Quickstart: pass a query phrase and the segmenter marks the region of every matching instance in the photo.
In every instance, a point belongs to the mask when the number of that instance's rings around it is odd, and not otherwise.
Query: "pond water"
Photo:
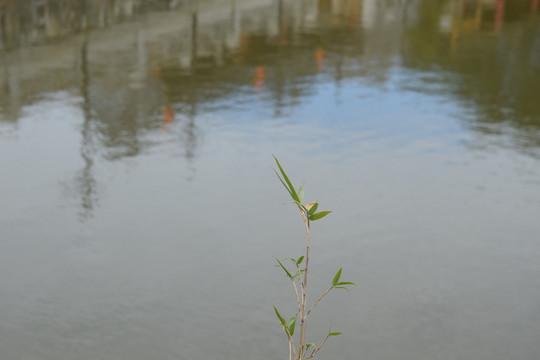
[[[90,1],[0,1],[0,320],[0,358],[9,360],[286,359],[287,343],[271,305],[290,315],[296,307],[292,289],[273,259],[300,256],[304,245],[304,224],[272,170],[274,153],[297,185],[306,182],[306,200],[316,200],[333,214],[312,226],[309,297],[315,297],[325,290],[337,268],[343,267],[343,278],[359,284],[348,292],[330,294],[314,313],[307,340],[318,343],[329,328],[345,333],[326,344],[320,359],[356,359],[533,360],[540,354],[540,13],[538,0],[385,0],[324,0]]]

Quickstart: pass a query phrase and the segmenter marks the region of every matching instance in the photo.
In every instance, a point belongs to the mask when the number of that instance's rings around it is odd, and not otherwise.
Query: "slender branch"
[[[309,316],[309,315],[311,312],[325,295],[329,293],[334,287],[335,286],[332,286],[326,290],[312,306],[308,311],[306,315],[306,317]]]
[[[291,339],[290,337],[288,342],[289,348],[289,360],[292,360],[292,354]]]
[[[301,270],[298,264],[296,264],[297,270],[299,274],[301,274]],[[301,275],[299,278],[299,282],[301,286],[302,288],[303,286],[303,280],[301,279]]]
[[[289,348],[290,358],[291,356],[291,346],[292,348],[292,354],[295,360],[296,359],[297,359],[296,351],[293,338],[289,332],[290,331],[286,328],[288,327],[284,327],[288,338],[289,344]]]
[[[309,360],[313,358],[316,353],[320,350],[328,338],[329,338],[330,334],[330,332],[325,338],[321,344],[305,359],[308,360]]]
[[[301,306],[300,299],[296,283],[295,283],[294,279],[291,278],[292,283],[295,291],[297,301],[298,309],[298,313],[302,312],[301,311]],[[309,315],[309,312],[308,313]]]
[[[298,279],[298,280],[300,287],[300,292],[302,299],[305,297],[305,290],[303,280],[301,277],[301,270],[299,265],[297,264],[296,263],[297,270],[300,275]],[[299,314],[301,314],[301,304],[300,299],[297,292],[296,295],[297,295],[298,313]],[[296,285],[295,287],[295,291],[297,291],[297,290]]]
[[[299,265],[297,264],[296,263],[297,270],[300,275],[298,280],[299,282],[301,294],[302,300],[305,296],[305,289],[303,280],[301,277],[301,270]],[[298,312],[300,315],[301,311],[301,303],[297,296],[298,308],[299,308]]]
[[[307,272],[309,260],[309,256],[310,230],[310,223],[308,218],[306,218],[305,212],[301,209],[302,218],[303,218],[305,224],[306,230],[306,257],[305,268],[304,279],[303,284],[304,282],[304,287],[307,286]]]
[[[307,329],[305,325],[305,318],[306,296],[307,278],[309,259],[309,253],[310,231],[310,226],[309,221],[304,210],[300,207],[300,211],[305,224],[306,230],[306,255],[304,275],[302,296],[301,313],[301,324],[299,344],[299,355],[298,359],[303,359],[304,355],[303,353]]]

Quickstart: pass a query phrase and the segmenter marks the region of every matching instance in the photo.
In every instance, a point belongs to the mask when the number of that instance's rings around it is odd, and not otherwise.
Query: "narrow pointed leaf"
[[[283,169],[280,164],[277,158],[274,155],[274,158],[286,183],[288,184],[291,196],[292,196],[293,200],[297,201],[301,201],[298,196],[291,182]]]
[[[332,281],[332,286],[336,286],[338,284],[340,276],[341,276],[342,268],[340,268],[337,272]]]
[[[309,206],[308,211],[308,215],[310,216],[314,214],[317,209],[319,204],[316,202],[310,204],[311,206],[307,205]],[[306,207],[307,209],[307,206]]]
[[[301,264],[304,258],[304,256],[302,256],[297,260],[296,264],[299,265]]]
[[[306,348],[313,347],[311,346],[316,347],[317,347],[317,344],[313,343],[308,343],[307,345],[306,343]]]
[[[320,211],[322,212],[314,213],[311,215],[309,215],[309,220],[314,221],[318,220],[326,216],[332,212],[330,211]]]
[[[276,258],[276,259],[281,267],[285,272],[289,278],[292,278],[293,275],[289,272],[279,260],[279,259]]]
[[[331,336],[337,336],[343,334],[340,332],[332,332],[327,335]]]
[[[335,289],[344,289],[348,291],[349,291],[349,289],[343,286],[336,286]]]
[[[286,322],[282,316],[280,314],[275,306],[273,306],[276,314],[279,320],[284,327],[286,327]]]
[[[303,183],[298,190],[297,192],[299,199],[300,202],[303,201],[305,189],[305,185]]]
[[[286,326],[290,335],[292,336],[294,334],[295,326],[297,318],[297,315],[295,315],[289,319],[286,323]]]
[[[292,193],[281,177],[279,175],[275,169],[274,171],[276,174],[278,178],[286,189],[292,198],[294,199],[294,197]]]
[[[356,284],[352,282],[339,282],[335,285],[355,285],[356,287]]]

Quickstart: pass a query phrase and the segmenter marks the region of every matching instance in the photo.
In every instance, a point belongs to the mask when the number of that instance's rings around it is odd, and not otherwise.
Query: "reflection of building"
[[[32,102],[39,94],[62,89],[84,98],[90,131],[96,133],[105,156],[112,159],[135,155],[152,144],[144,137],[162,126],[164,109],[169,108],[175,121],[189,119],[191,126],[182,127],[186,156],[195,157],[197,144],[196,117],[207,105],[235,96],[250,88],[279,114],[313,92],[317,74],[323,73],[329,81],[339,82],[348,78],[360,78],[376,83],[384,83],[396,63],[417,71],[425,71],[434,65],[455,73],[451,80],[464,75],[475,82],[468,87],[483,95],[508,94],[498,102],[510,106],[511,92],[531,93],[538,78],[535,72],[524,78],[507,76],[513,66],[538,66],[538,42],[533,30],[517,33],[509,31],[497,39],[510,41],[497,44],[491,41],[497,20],[497,2],[504,13],[502,21],[510,21],[520,14],[532,11],[535,0],[506,1],[492,0],[451,0],[434,2],[429,0],[241,0],[160,1],[110,0],[93,1],[43,0],[10,1],[0,0],[0,48],[17,50],[5,51],[0,57],[0,121],[16,121],[21,107]],[[458,54],[468,45],[468,38],[490,55],[473,61]],[[519,118],[538,118],[540,111],[536,105],[528,102],[515,111]],[[492,67],[497,76],[483,77],[477,67]],[[482,109],[482,98],[461,88],[462,96],[471,96]],[[503,48],[517,42],[523,45],[519,53]],[[512,101],[518,103],[530,99],[525,95]],[[74,70],[82,68],[84,62],[86,75]],[[122,21],[137,16],[139,21]]]
[[[537,14],[536,0],[507,1],[503,0],[466,0],[442,2],[435,6],[430,0],[421,0],[417,5],[418,20],[406,27],[403,35],[401,55],[403,65],[418,72],[433,73],[424,86],[432,87],[436,77],[446,96],[453,96],[465,106],[472,108],[476,115],[465,124],[476,132],[496,138],[498,126],[506,126],[504,133],[513,137],[513,146],[527,152],[540,146],[540,103],[536,100],[540,81],[540,36],[538,20],[527,26],[511,24]],[[448,76],[436,76],[444,72]],[[425,91],[420,84],[419,91]]]
[[[84,36],[77,34],[84,29],[94,29],[114,23],[145,10],[141,4],[148,4],[159,9],[172,3],[168,1],[139,2],[135,1],[89,1],[75,2],[55,0],[27,1],[1,2],[4,45],[21,49],[9,52],[0,58],[0,66],[4,69],[0,74],[0,108],[4,120],[16,120],[19,107],[40,93],[62,89],[77,91],[73,83],[73,65],[81,62],[79,50],[83,41],[88,41],[89,75],[92,79],[89,91],[93,110],[104,123],[111,123],[121,118],[135,118],[134,111],[150,114],[162,105],[160,82],[165,81],[174,94],[168,97],[169,102],[185,98],[184,93],[198,88],[201,82],[185,81],[185,75],[194,75],[193,69],[218,69],[226,66],[235,51],[241,55],[235,59],[249,66],[260,61],[242,53],[242,46],[250,52],[273,51],[268,39],[280,36],[290,37],[293,29],[298,29],[316,22],[316,0],[291,1],[287,0],[254,0],[199,1],[196,6],[173,2],[178,10],[145,13],[144,21],[119,25],[113,29],[93,30]],[[63,36],[65,40],[41,47],[23,46],[32,43],[47,43],[47,39]],[[110,106],[114,99],[123,99],[115,104],[136,102],[138,108]],[[204,102],[206,94],[190,97]],[[179,87],[167,80],[181,81]],[[254,37],[249,34],[264,34],[264,37]],[[139,102],[137,93],[144,94]],[[127,70],[118,73],[118,67]],[[23,39],[18,44],[14,39]],[[74,35],[66,37],[71,31]]]
[[[121,6],[112,0],[99,2],[85,0],[81,1],[51,0],[37,0],[7,1],[0,1],[0,49],[7,49],[41,42],[45,40],[74,33],[89,27],[103,27],[124,17],[132,15],[135,1],[131,0],[122,1]]]
[[[251,85],[251,79],[242,74],[251,73],[256,64],[266,63],[274,70],[266,88],[277,108],[288,105],[287,99],[298,98],[306,92],[297,79],[316,74],[315,44],[305,49],[290,41],[295,32],[301,32],[304,27],[317,25],[316,0],[293,1],[289,0],[210,0],[194,2],[101,0],[76,2],[57,0],[0,1],[0,102],[0,121],[17,122],[23,106],[30,104],[42,94],[62,90],[80,98],[82,111],[80,155],[84,165],[67,187],[76,191],[83,217],[90,216],[98,196],[97,192],[98,182],[94,174],[96,156],[104,156],[110,160],[137,155],[154,144],[150,135],[175,121],[180,121],[178,139],[188,160],[196,157],[200,134],[196,117],[206,104],[236,94],[235,89]],[[291,54],[290,58],[279,57],[269,61],[268,55],[277,51],[285,51]],[[139,21],[121,21],[139,15]],[[174,9],[165,11],[172,4]]]

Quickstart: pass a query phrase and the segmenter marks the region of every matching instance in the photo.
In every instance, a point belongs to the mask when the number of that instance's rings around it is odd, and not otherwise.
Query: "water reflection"
[[[336,210],[335,222],[317,228],[317,237],[333,241],[313,243],[321,271],[341,260],[361,283],[361,296],[335,300],[348,337],[331,358],[355,358],[359,344],[367,359],[489,359],[532,358],[538,353],[539,324],[538,245],[540,110],[537,98],[540,81],[540,20],[537,0],[343,0],[59,1],[0,1],[0,160],[2,167],[0,234],[0,347],[7,357],[67,359],[75,348],[80,359],[279,358],[280,339],[268,303],[281,299],[277,289],[278,275],[263,269],[261,254],[281,256],[276,249],[294,245],[282,234],[296,229],[294,222],[268,226],[267,214],[285,213],[270,174],[271,153],[276,153],[298,174],[309,174],[308,185]]]
[[[96,199],[96,179],[92,170],[97,156],[112,161],[136,156],[159,145],[163,138],[155,135],[165,129],[176,134],[176,141],[183,149],[183,156],[191,161],[196,157],[199,141],[198,116],[208,112],[259,107],[271,117],[281,118],[314,93],[316,84],[332,83],[336,85],[335,102],[340,103],[340,88],[343,81],[360,80],[369,86],[382,87],[396,84],[404,91],[414,91],[450,97],[472,111],[471,116],[461,119],[462,126],[483,137],[474,144],[482,147],[484,142],[509,146],[537,157],[540,145],[540,103],[536,99],[540,75],[540,28],[537,1],[471,0],[441,1],[417,0],[378,2],[374,0],[305,0],[299,1],[275,0],[242,3],[235,1],[214,5],[212,1],[198,1],[187,4],[175,1],[29,1],[6,1],[0,4],[0,49],[4,50],[1,57],[0,121],[17,123],[23,108],[49,92],[67,90],[81,97],[82,119],[80,153],[84,165],[73,182],[81,195],[82,213],[89,214]],[[396,72],[400,74],[400,82],[394,79]]]
[[[88,70],[88,37],[85,35],[81,50],[81,88],[80,90],[82,98],[83,122],[81,129],[81,138],[80,155],[84,162],[84,166],[80,171],[75,181],[78,186],[79,191],[81,195],[81,206],[82,210],[81,215],[84,218],[91,216],[96,200],[96,180],[93,173],[94,158],[96,154],[94,142],[95,133],[92,130],[92,109],[89,96],[89,88],[90,82]]]
[[[540,30],[537,1],[469,0],[432,2],[428,0],[389,1],[382,5],[375,0],[355,1],[304,0],[300,1],[272,0],[257,2],[255,6],[234,1],[215,7],[212,2],[183,3],[172,1],[39,1],[8,1],[0,4],[0,48],[4,50],[1,59],[0,120],[16,123],[24,106],[31,104],[43,94],[65,89],[80,94],[83,113],[80,152],[84,165],[76,179],[85,212],[93,207],[96,180],[92,174],[94,159],[98,155],[110,160],[136,156],[160,143],[153,134],[167,128],[177,134],[187,159],[196,158],[199,132],[197,128],[198,114],[221,109],[259,107],[271,110],[270,116],[278,118],[314,94],[314,84],[329,82],[336,83],[336,101],[340,102],[339,87],[344,80],[358,79],[374,86],[388,86],[397,68],[402,74],[401,89],[450,96],[472,111],[474,115],[462,120],[462,126],[502,144],[511,138],[513,147],[535,155],[540,145],[540,102],[535,100],[540,79]],[[134,17],[138,20],[119,24]]]
[[[538,155],[537,149],[540,144],[540,103],[534,100],[540,77],[540,32],[536,1],[507,2],[499,0],[492,3],[477,1],[447,3],[422,1],[418,5],[418,20],[408,25],[404,33],[402,59],[404,66],[416,71],[413,76],[419,72],[430,74],[417,90],[422,92],[426,88],[432,88],[433,82],[444,85],[437,90],[446,96],[450,94],[475,113],[463,124],[475,132],[491,136],[504,133],[504,138],[492,139],[503,144],[510,135],[513,146],[529,153]]]
[[[358,89],[396,89],[403,94],[410,92],[439,96],[466,109],[458,119],[465,130],[476,136],[473,146],[505,146],[536,157],[540,150],[540,102],[536,101],[540,79],[540,20],[537,0],[505,1],[458,0],[452,1],[408,0],[404,1],[304,0],[228,1],[217,4],[212,1],[93,1],[0,1],[0,123],[16,127],[26,110],[48,94],[63,90],[81,102],[79,155],[82,163],[70,187],[79,194],[82,217],[89,217],[99,198],[96,164],[102,159],[113,161],[138,157],[171,142],[180,149],[179,154],[188,162],[193,175],[205,128],[201,124],[206,114],[248,112],[255,122],[259,118],[286,119],[299,106],[315,96],[319,85],[334,85],[333,101],[337,104],[345,102],[341,89],[356,83]]]
[[[20,1],[6,0],[0,3],[0,50],[11,49],[31,44],[38,44],[85,30],[86,29],[107,27],[146,12],[174,8],[179,1],[161,0],[146,1],[126,0],[105,0],[101,1],[87,0],[76,1],[62,0],[24,0]]]
[[[2,5],[2,38],[5,49],[45,43],[83,30],[111,26],[127,18],[146,13],[146,21],[127,25],[115,45],[107,32],[89,34],[90,67],[96,94],[105,98],[94,102],[95,107],[101,106],[99,120],[108,123],[139,115],[138,127],[149,130],[148,116],[164,106],[162,96],[173,102],[195,102],[205,105],[220,98],[240,95],[248,80],[246,74],[256,74],[252,83],[259,91],[264,83],[278,115],[284,106],[293,105],[310,93],[310,85],[319,80],[313,77],[323,70],[323,57],[329,65],[324,71],[338,82],[343,78],[368,77],[377,82],[387,82],[386,74],[394,58],[399,55],[404,66],[421,72],[432,71],[449,81],[443,91],[452,91],[465,102],[474,104],[486,119],[505,117],[495,111],[497,107],[512,111],[518,121],[535,122],[539,114],[538,103],[531,100],[530,89],[538,78],[538,29],[536,1],[420,1],[393,1],[380,7],[373,1],[304,1],[293,4],[284,0],[259,3],[256,12],[232,2],[226,16],[216,16],[202,6],[180,6],[179,2],[91,1],[74,2],[50,1],[30,1],[8,2]],[[31,79],[43,78],[52,71],[45,52],[67,50],[65,44],[52,44],[32,55],[27,51],[4,53],[3,62],[2,118],[16,120],[18,103],[52,90],[51,82],[41,81],[45,88],[25,83],[23,96],[18,90],[30,74],[16,74],[31,67],[38,68],[38,74],[32,74]],[[136,155],[141,145],[134,145],[113,156]],[[358,59],[365,53],[380,64],[368,67]],[[60,66],[54,69],[66,77],[74,71],[72,67]],[[154,14],[153,10],[178,7],[178,12]],[[109,146],[121,141],[118,134],[111,134]],[[144,101],[138,101],[137,89],[145,89]],[[174,15],[181,15],[181,21],[169,24]],[[60,60],[71,62],[69,50]],[[499,36],[492,36],[501,30],[504,22],[509,24]],[[151,101],[145,97],[154,93],[158,96]],[[37,56],[42,61],[26,65]],[[107,108],[105,99],[115,103]],[[124,68],[130,72],[119,73],[118,68]],[[145,108],[135,110],[134,103]],[[22,60],[22,69],[15,65]],[[69,87],[67,82],[59,86]]]

